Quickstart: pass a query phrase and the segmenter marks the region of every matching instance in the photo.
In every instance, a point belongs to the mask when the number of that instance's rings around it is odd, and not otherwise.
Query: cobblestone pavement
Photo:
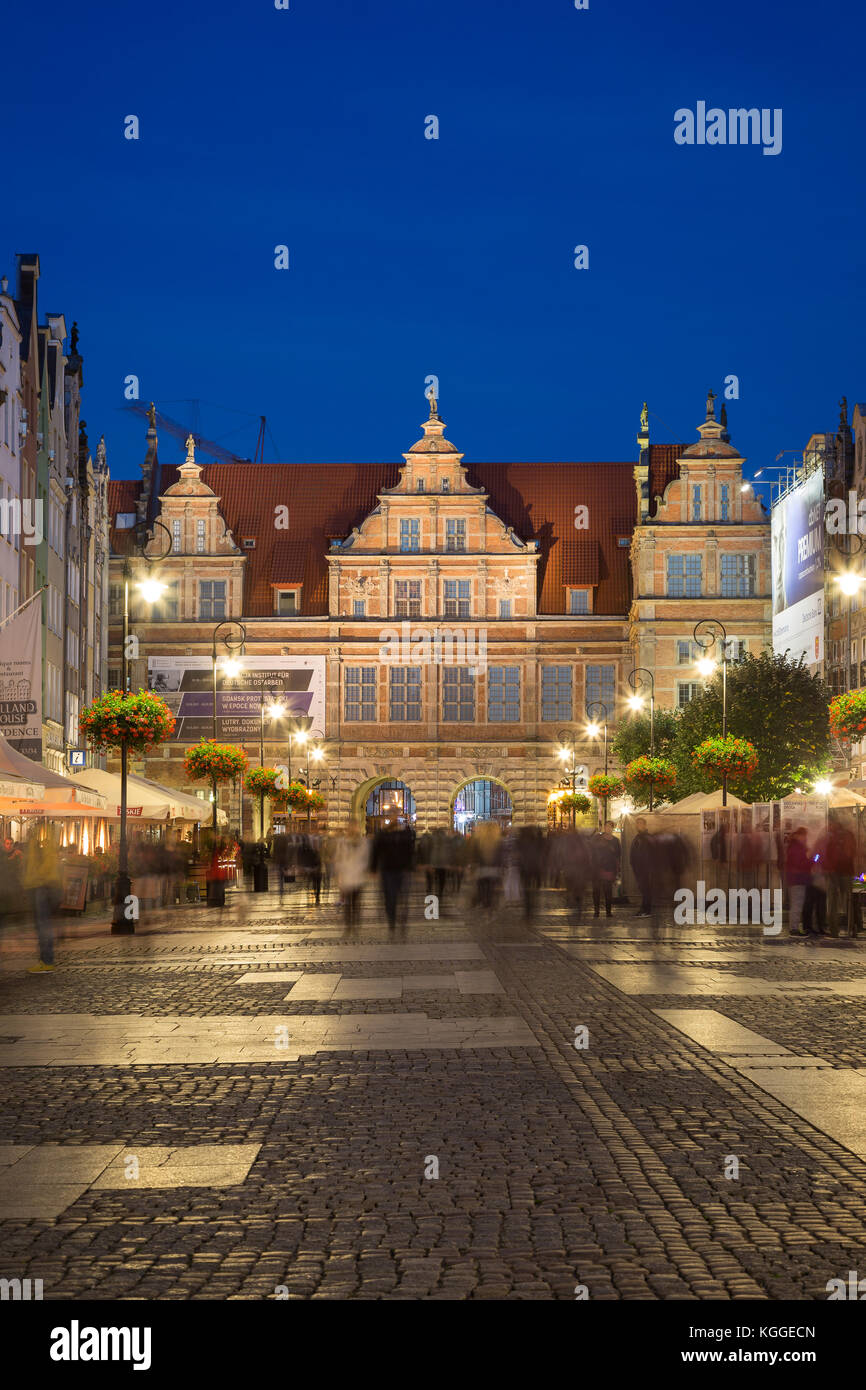
[[[27,975],[33,944],[10,933],[0,941],[0,1063],[3,1100],[0,1146],[0,1277],[42,1279],[46,1298],[574,1299],[578,1284],[594,1299],[826,1299],[826,1282],[862,1265],[866,1218],[866,951],[860,943],[821,946],[734,929],[637,922],[625,907],[609,922],[571,922],[556,892],[544,892],[531,925],[509,904],[484,918],[465,898],[427,922],[416,892],[405,939],[389,940],[371,887],[358,935],[346,942],[334,900],[313,908],[298,891],[281,906],[275,895],[237,897],[221,914],[202,906],[158,914],[127,939],[91,922],[69,930],[54,974]]]

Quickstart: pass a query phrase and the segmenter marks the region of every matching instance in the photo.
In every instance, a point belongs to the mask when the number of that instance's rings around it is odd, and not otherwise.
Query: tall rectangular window
[[[466,524],[464,519],[452,518],[446,518],[446,551],[453,552],[461,552],[466,550]]]
[[[520,718],[520,683],[519,668],[515,666],[494,666],[488,668],[488,708],[487,715],[489,723],[518,722]]]
[[[179,608],[179,582],[175,580],[167,583],[164,591],[160,596],[158,600],[149,610],[151,618],[158,621],[177,621]]]
[[[345,668],[344,683],[344,717],[347,722],[375,722],[377,717],[377,667],[368,667],[353,666]]]
[[[756,562],[757,558],[755,554],[720,554],[720,592],[723,597],[754,597],[756,586]]]
[[[299,611],[298,602],[298,594],[296,590],[278,590],[276,595],[277,601],[277,614],[280,616],[297,616]]]
[[[420,548],[420,523],[418,518],[402,518],[400,522],[400,552],[417,552]]]
[[[561,720],[569,721],[572,717],[572,667],[568,665],[546,665],[542,667],[541,694],[541,719],[545,722]]]
[[[443,722],[472,723],[475,716],[475,680],[473,670],[468,667],[444,666],[442,670],[442,697],[443,701],[442,716]]]
[[[200,620],[221,619],[226,618],[226,581],[199,581],[199,616]]]
[[[446,617],[470,617],[470,580],[444,580],[444,612]]]
[[[389,703],[390,721],[395,722],[417,722],[421,720],[421,669],[417,667],[391,667],[389,673]]]
[[[695,521],[701,521],[701,486],[696,484],[692,489],[692,519]]]
[[[512,616],[512,600],[500,599],[498,605],[499,619],[510,619]]]
[[[204,519],[198,519],[196,523],[196,553],[205,553],[205,548],[206,534],[205,530],[206,524]]]
[[[730,490],[728,484],[720,484],[720,520],[727,522],[730,518]]]
[[[677,643],[677,665],[694,665],[700,657],[702,649],[699,647],[698,643],[692,640],[679,640]]]
[[[603,704],[605,711],[605,716],[608,720],[612,719],[615,711],[615,667],[611,665],[586,665],[586,707],[598,703]]]
[[[172,522],[172,549],[173,553],[180,553],[182,541],[182,523],[180,519],[174,519]]]
[[[362,599],[355,599],[353,602],[353,617],[358,618],[363,618],[366,614],[366,600]]]
[[[667,554],[667,597],[700,597],[702,589],[702,562],[700,554]]]
[[[569,610],[571,615],[589,615],[589,594],[587,589],[572,589],[570,592],[570,605]]]
[[[677,682],[677,704],[678,708],[683,708],[693,699],[697,697],[701,690],[701,686],[700,682]]]
[[[421,615],[421,580],[397,580],[394,587],[395,601],[395,614],[399,617],[416,617]]]

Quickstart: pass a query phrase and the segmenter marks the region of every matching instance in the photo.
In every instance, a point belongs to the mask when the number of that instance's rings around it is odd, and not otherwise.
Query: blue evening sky
[[[78,319],[85,367],[85,411],[92,446],[104,431],[113,475],[136,475],[146,425],[122,412],[124,376],[139,375],[142,397],[187,424],[199,398],[201,430],[244,455],[253,454],[259,413],[268,415],[268,461],[396,459],[419,436],[425,376],[436,373],[449,435],[471,460],[632,459],[641,401],[649,400],[652,440],[693,439],[708,388],[736,373],[741,397],[728,406],[731,435],[754,469],[837,422],[839,395],[866,398],[863,364],[864,257],[862,8],[836,0],[808,3],[594,0],[581,12],[568,0],[296,0],[283,12],[269,0],[42,3],[6,13],[1,119],[6,153],[0,209],[0,269],[12,277],[16,250],[41,254],[40,308]],[[757,147],[678,146],[673,139],[675,109],[706,105],[783,108],[783,150],[773,158]],[[274,269],[274,246],[289,245],[290,270]],[[574,269],[574,245],[589,245],[589,270]],[[140,117],[140,140],[123,139],[126,115]],[[162,436],[160,457],[179,460],[181,444]],[[439,141],[424,139],[425,116],[440,119]]]

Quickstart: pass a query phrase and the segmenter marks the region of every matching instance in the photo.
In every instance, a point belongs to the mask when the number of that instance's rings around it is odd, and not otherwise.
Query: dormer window
[[[590,599],[590,590],[587,588],[573,588],[569,590],[569,611],[570,615],[579,616],[584,616],[589,615],[591,610]]]
[[[115,524],[116,529],[131,529],[136,525],[137,519],[136,513],[116,513]]]
[[[295,588],[275,589],[275,603],[277,615],[283,617],[298,616],[300,609],[300,588]]]
[[[256,541],[255,538],[244,538],[242,542],[243,548],[249,550],[254,549],[256,545]]]

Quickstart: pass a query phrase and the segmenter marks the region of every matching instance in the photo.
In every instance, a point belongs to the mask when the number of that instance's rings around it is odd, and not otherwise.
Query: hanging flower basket
[[[626,767],[624,775],[626,784],[637,787],[651,787],[658,792],[672,789],[676,782],[676,767],[669,759],[644,755],[632,760]]]
[[[230,782],[234,782],[243,775],[248,763],[247,755],[243,750],[232,745],[218,743],[212,739],[204,740],[187,751],[183,768],[189,780],[209,780],[215,787]]]
[[[588,779],[588,789],[591,794],[598,799],[606,799],[622,795],[624,791],[624,785],[621,778],[612,774],[595,774]]]
[[[866,732],[866,690],[856,690],[835,696],[830,702],[829,713],[831,731],[837,738],[851,742],[859,741]]]
[[[302,782],[293,781],[280,791],[281,803],[284,807],[288,806],[292,811],[306,811],[310,805],[309,795],[306,787]]]
[[[325,798],[323,794],[314,789],[309,789],[306,793],[306,804],[311,809],[319,809],[325,806]]]
[[[564,811],[573,811],[577,814],[584,814],[590,810],[592,804],[590,798],[581,792],[568,792],[560,798],[556,804]]]
[[[758,754],[753,744],[747,740],[732,735],[711,737],[706,739],[693,750],[692,757],[693,765],[708,776],[721,780],[724,774],[733,779],[751,777],[758,768]]]
[[[105,692],[80,713],[79,726],[81,732],[94,749],[101,751],[125,745],[130,752],[143,753],[169,739],[175,728],[175,717],[167,704],[159,695],[143,690],[134,693],[116,690]]]
[[[244,787],[249,794],[256,796],[264,796],[274,803],[276,809],[284,809],[287,805],[287,785],[281,784],[281,771],[276,768],[254,767],[245,774]]]

